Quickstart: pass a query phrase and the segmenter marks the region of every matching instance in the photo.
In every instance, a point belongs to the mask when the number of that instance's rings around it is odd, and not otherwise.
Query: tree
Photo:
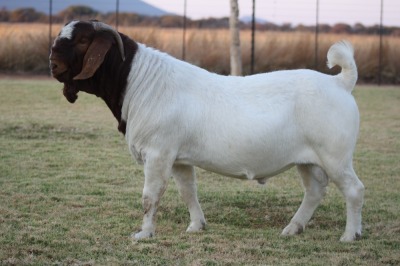
[[[3,9],[0,9],[0,22],[5,22],[9,21],[10,14],[9,13],[5,8],[1,8]]]
[[[35,9],[31,8],[21,8],[15,10],[10,13],[9,20],[11,22],[36,22],[41,20],[45,15],[44,13],[38,12]]]
[[[230,52],[231,74],[231,75],[235,75],[237,76],[242,75],[242,67],[241,52],[240,41],[239,22],[239,18],[238,20],[239,13],[238,0],[230,0],[231,13],[229,22],[230,26],[230,31],[231,41]]]
[[[64,10],[59,13],[58,16],[64,18],[64,20],[80,19],[83,20],[88,19],[92,19],[99,15],[99,12],[92,8],[88,6],[70,6]]]
[[[366,28],[363,24],[359,23],[356,23],[353,27],[353,32],[357,34],[362,34],[366,32]]]
[[[182,27],[183,25],[183,17],[174,15],[165,15],[160,18],[160,26],[163,27],[171,28],[174,27]]]
[[[336,33],[350,33],[352,32],[352,28],[348,24],[342,23],[338,23],[336,24],[332,27],[331,32]]]

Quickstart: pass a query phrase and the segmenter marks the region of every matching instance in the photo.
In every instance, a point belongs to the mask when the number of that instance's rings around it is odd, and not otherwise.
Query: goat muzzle
[[[51,74],[51,75],[59,81],[61,82],[65,82],[67,79],[67,73],[68,67],[63,63],[61,61],[54,58],[50,58],[49,61],[49,66]]]

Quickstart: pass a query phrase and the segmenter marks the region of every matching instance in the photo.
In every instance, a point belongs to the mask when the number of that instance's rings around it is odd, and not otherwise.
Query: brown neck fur
[[[114,115],[118,122],[118,130],[125,135],[126,129],[126,124],[121,117],[121,112],[123,100],[123,95],[127,85],[127,79],[131,69],[131,63],[137,51],[138,47],[137,43],[122,34],[120,34],[124,44],[125,56],[125,61],[122,61],[117,47],[113,46],[108,52],[103,63],[96,72],[93,77],[85,80],[78,80],[73,82],[75,87],[80,91],[84,91],[102,98]]]

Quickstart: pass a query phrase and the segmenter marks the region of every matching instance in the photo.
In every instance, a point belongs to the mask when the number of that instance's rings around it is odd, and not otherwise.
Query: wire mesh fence
[[[360,5],[358,1],[348,1],[342,6],[336,1],[312,0],[289,1],[289,5],[285,1],[269,0],[239,0],[239,7],[242,20],[242,49],[246,50],[243,54],[244,73],[248,74],[273,70],[304,67],[325,71],[325,63],[326,51],[331,43],[339,39],[346,38],[354,42],[356,47],[356,57],[362,62],[362,57],[368,55],[368,63],[361,63],[360,71],[366,72],[363,76],[364,81],[368,82],[400,84],[400,66],[391,58],[400,56],[400,28],[392,27],[400,11],[400,2],[392,1],[376,0],[371,4]],[[182,33],[175,33],[174,43],[180,43],[180,52],[175,48],[175,56],[193,63],[198,63],[202,59],[195,59],[198,50],[192,47],[199,44],[194,41],[204,28],[226,28],[229,15],[229,0],[210,2],[205,1],[183,0],[168,1],[171,8],[179,11],[172,14],[159,13],[165,17],[158,20],[158,24],[166,22],[168,17],[169,25]],[[65,6],[66,2],[76,5],[84,5],[85,1],[69,1],[35,0],[34,8],[48,14],[48,46],[50,47],[56,34],[55,25],[74,19],[98,18],[112,24],[118,28],[135,28],[138,24],[132,18],[128,19],[126,13],[134,13],[136,7],[141,1],[117,0],[103,0],[89,1],[94,5],[91,10],[84,10],[79,14],[68,11]],[[216,19],[212,22],[198,21],[205,14],[199,10],[219,11],[220,16],[227,19]],[[306,63],[293,64],[294,58],[305,59]],[[210,67],[212,71],[227,74],[225,70]],[[346,23],[340,23],[342,17],[352,18]],[[143,20],[139,25],[157,25]],[[219,34],[214,34],[214,41],[223,37]],[[282,62],[272,61],[274,57],[279,57]],[[261,16],[268,19],[259,20]],[[278,37],[278,32],[284,33]],[[229,50],[227,45],[224,50]]]

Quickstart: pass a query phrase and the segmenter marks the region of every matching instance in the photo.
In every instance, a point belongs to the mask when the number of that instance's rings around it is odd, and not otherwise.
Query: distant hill
[[[116,2],[114,1],[83,0],[61,0],[63,1],[53,0],[53,14],[56,14],[61,11],[72,5],[81,5],[88,6],[102,13],[115,12],[116,8]],[[149,4],[141,0],[119,0],[119,11],[139,14],[149,16],[160,16],[172,14],[166,11]],[[25,0],[0,0],[0,9],[12,10],[20,8],[24,8],[29,7],[33,8],[38,11],[49,15],[49,1]]]
[[[240,18],[240,22],[241,21],[245,23],[251,23],[252,21],[252,16],[250,15],[248,16],[243,16]],[[256,23],[264,24],[269,22],[268,21],[264,19],[258,18],[256,17],[255,19]]]

